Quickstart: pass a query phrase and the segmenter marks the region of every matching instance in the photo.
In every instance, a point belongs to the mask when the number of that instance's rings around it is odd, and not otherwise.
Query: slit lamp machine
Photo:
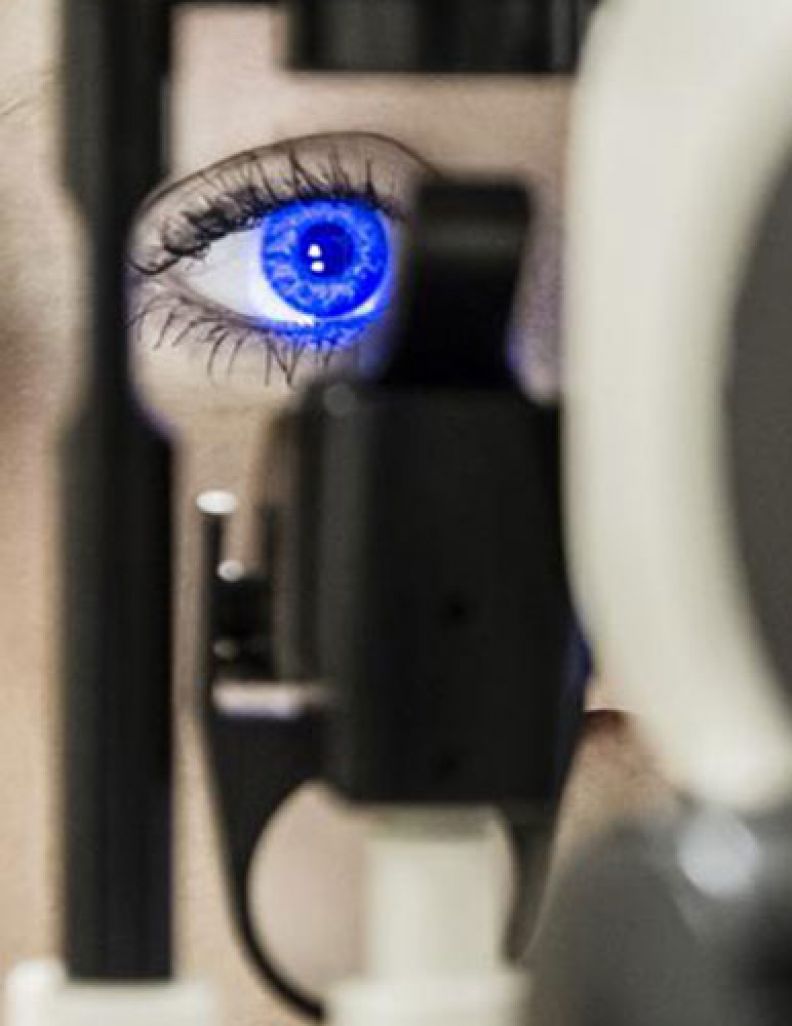
[[[505,179],[431,181],[421,188],[404,249],[402,286],[380,360],[358,373],[332,376],[301,391],[280,419],[262,465],[259,565],[228,571],[223,546],[234,497],[218,492],[202,495],[201,669],[195,698],[211,771],[229,908],[242,949],[268,985],[298,1012],[342,1026],[742,1026],[788,1022],[792,997],[792,722],[790,718],[792,569],[786,542],[792,504],[792,289],[792,7],[787,0],[588,0],[292,0],[284,3],[290,67],[320,73],[576,75],[569,169],[565,377],[561,404],[538,403],[521,392],[508,364],[507,338],[514,296],[532,225],[531,191]],[[20,965],[6,985],[8,1026],[213,1026],[221,1017],[210,984],[181,978],[171,949],[172,449],[143,408],[130,381],[125,268],[127,237],[137,206],[166,173],[171,4],[162,0],[65,0],[64,7],[64,176],[82,215],[88,247],[84,390],[78,414],[63,439],[64,922],[60,964]],[[253,851],[272,817],[304,783],[318,779],[368,813],[365,967],[322,997],[305,992],[266,951],[250,919],[249,886]],[[542,885],[528,870],[545,853],[584,712],[581,634],[643,721],[684,802],[677,818],[623,827],[571,870],[537,951],[529,944]],[[507,925],[489,877],[486,840],[493,812],[506,824],[519,876]]]

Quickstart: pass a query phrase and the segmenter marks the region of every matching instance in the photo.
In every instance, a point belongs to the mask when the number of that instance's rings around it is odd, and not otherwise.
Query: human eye
[[[346,134],[311,137],[238,154],[165,189],[141,210],[133,233],[130,256],[130,317],[136,360],[144,380],[156,380],[162,361],[188,378],[197,366],[201,378],[237,390],[290,386],[327,368],[354,365],[379,334],[397,285],[401,229],[408,216],[416,179],[427,170],[417,157],[390,140],[368,135]]]

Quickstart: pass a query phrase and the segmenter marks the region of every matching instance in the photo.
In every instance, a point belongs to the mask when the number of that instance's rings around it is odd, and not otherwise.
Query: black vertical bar
[[[163,171],[163,101],[167,75],[168,10],[163,0],[65,0],[66,174],[86,221],[86,275],[90,314],[86,326],[85,377],[77,412],[63,442],[65,584],[64,588],[65,872],[65,962],[72,978],[116,980],[166,978],[171,972],[171,454],[169,442],[140,409],[129,383],[125,259],[128,231],[137,205]]]

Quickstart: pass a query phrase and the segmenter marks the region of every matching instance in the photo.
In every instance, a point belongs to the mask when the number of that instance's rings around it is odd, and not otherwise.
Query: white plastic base
[[[211,987],[203,982],[181,981],[150,985],[122,984],[107,985],[70,983],[58,962],[42,962],[23,963],[8,976],[5,989],[4,1026],[217,1026],[219,1020],[217,999]]]
[[[518,1026],[528,1021],[528,986],[527,973],[507,970],[499,974],[428,980],[381,980],[351,981],[335,989],[330,1002],[330,1023],[334,1026]]]
[[[329,997],[331,1026],[523,1026],[527,1022],[528,982],[525,970],[507,965],[501,950],[508,912],[494,816],[490,810],[406,809],[373,815],[367,840],[366,962],[365,975],[336,986]]]

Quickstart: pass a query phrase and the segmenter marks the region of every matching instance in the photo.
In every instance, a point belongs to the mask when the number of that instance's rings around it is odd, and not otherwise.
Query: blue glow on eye
[[[271,213],[265,218],[261,244],[261,267],[270,285],[276,294],[293,309],[321,320],[346,317],[364,309],[388,283],[392,264],[389,239],[381,213],[363,201],[318,199],[291,202]]]

